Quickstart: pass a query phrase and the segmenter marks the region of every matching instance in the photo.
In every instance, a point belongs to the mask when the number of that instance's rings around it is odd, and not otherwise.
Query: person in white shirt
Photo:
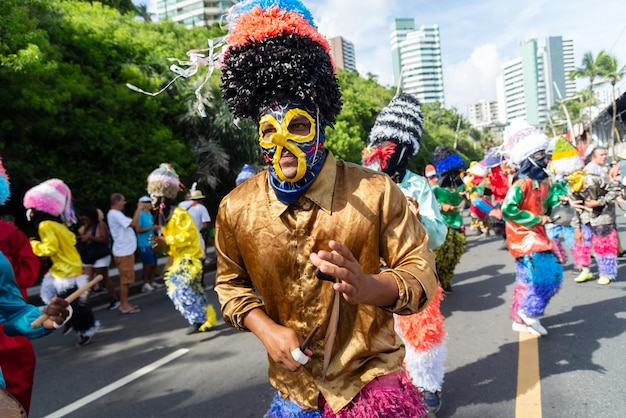
[[[205,233],[209,231],[211,222],[211,218],[206,207],[203,205],[202,201],[205,197],[200,190],[192,190],[190,196],[191,204],[189,208],[187,209],[195,224],[200,234],[200,242],[202,247],[203,253],[206,251]]]
[[[129,285],[133,283],[135,279],[135,272],[134,268],[135,260],[135,252],[137,248],[137,240],[135,230],[141,209],[138,207],[135,211],[133,218],[130,218],[122,212],[126,203],[124,195],[120,193],[113,193],[110,198],[110,209],[107,215],[107,220],[113,241],[112,251],[115,263],[119,271],[120,287],[120,302],[119,311],[124,314],[138,313],[140,310],[137,306],[129,304],[128,299],[128,295]]]

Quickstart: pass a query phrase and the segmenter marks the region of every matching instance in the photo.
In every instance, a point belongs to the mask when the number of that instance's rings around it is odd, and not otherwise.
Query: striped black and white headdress
[[[395,140],[401,145],[405,145],[409,154],[407,157],[412,158],[418,153],[423,132],[423,115],[419,100],[414,96],[410,94],[402,92],[395,96],[387,106],[382,109],[369,135],[369,145],[372,146],[381,141],[386,140]]]

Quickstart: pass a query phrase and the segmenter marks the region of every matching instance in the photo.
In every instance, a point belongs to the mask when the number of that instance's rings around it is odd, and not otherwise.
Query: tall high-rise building
[[[414,19],[395,19],[392,23],[390,36],[395,80],[396,84],[402,87],[403,91],[414,94],[424,103],[437,101],[444,105],[444,96],[443,73],[441,55],[441,49],[438,25],[425,25],[416,30],[414,24]]]
[[[574,68],[573,40],[564,40],[559,36],[547,38],[544,46],[539,46],[536,39],[525,40],[520,47],[520,57],[504,64],[502,68],[502,76],[498,82],[502,84],[499,89],[502,93],[498,100],[503,100],[504,119],[508,121],[518,118],[525,118],[530,124],[543,128],[547,121],[550,110],[560,99],[564,99],[575,93],[575,82],[569,79],[569,74]]]
[[[337,68],[353,71],[356,71],[356,65],[354,44],[346,40],[343,37],[339,36],[338,37],[330,38],[329,41],[331,49],[331,54]]]
[[[199,0],[157,0],[156,6],[157,10],[157,17],[159,20],[168,19],[185,25],[186,27],[209,26],[214,22],[219,20],[229,9],[234,3],[238,3],[238,0],[219,0],[215,1]]]

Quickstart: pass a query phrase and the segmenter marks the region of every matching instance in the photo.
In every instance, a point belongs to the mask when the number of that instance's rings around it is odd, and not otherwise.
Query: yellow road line
[[[541,391],[539,367],[538,336],[533,335],[522,331],[519,335],[518,375],[517,386],[516,407],[515,416],[518,418],[542,418],[541,397]]]

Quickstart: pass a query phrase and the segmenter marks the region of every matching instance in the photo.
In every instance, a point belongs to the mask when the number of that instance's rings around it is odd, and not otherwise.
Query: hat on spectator
[[[151,201],[150,197],[145,195],[143,196],[141,196],[138,200],[139,203],[150,203]]]

